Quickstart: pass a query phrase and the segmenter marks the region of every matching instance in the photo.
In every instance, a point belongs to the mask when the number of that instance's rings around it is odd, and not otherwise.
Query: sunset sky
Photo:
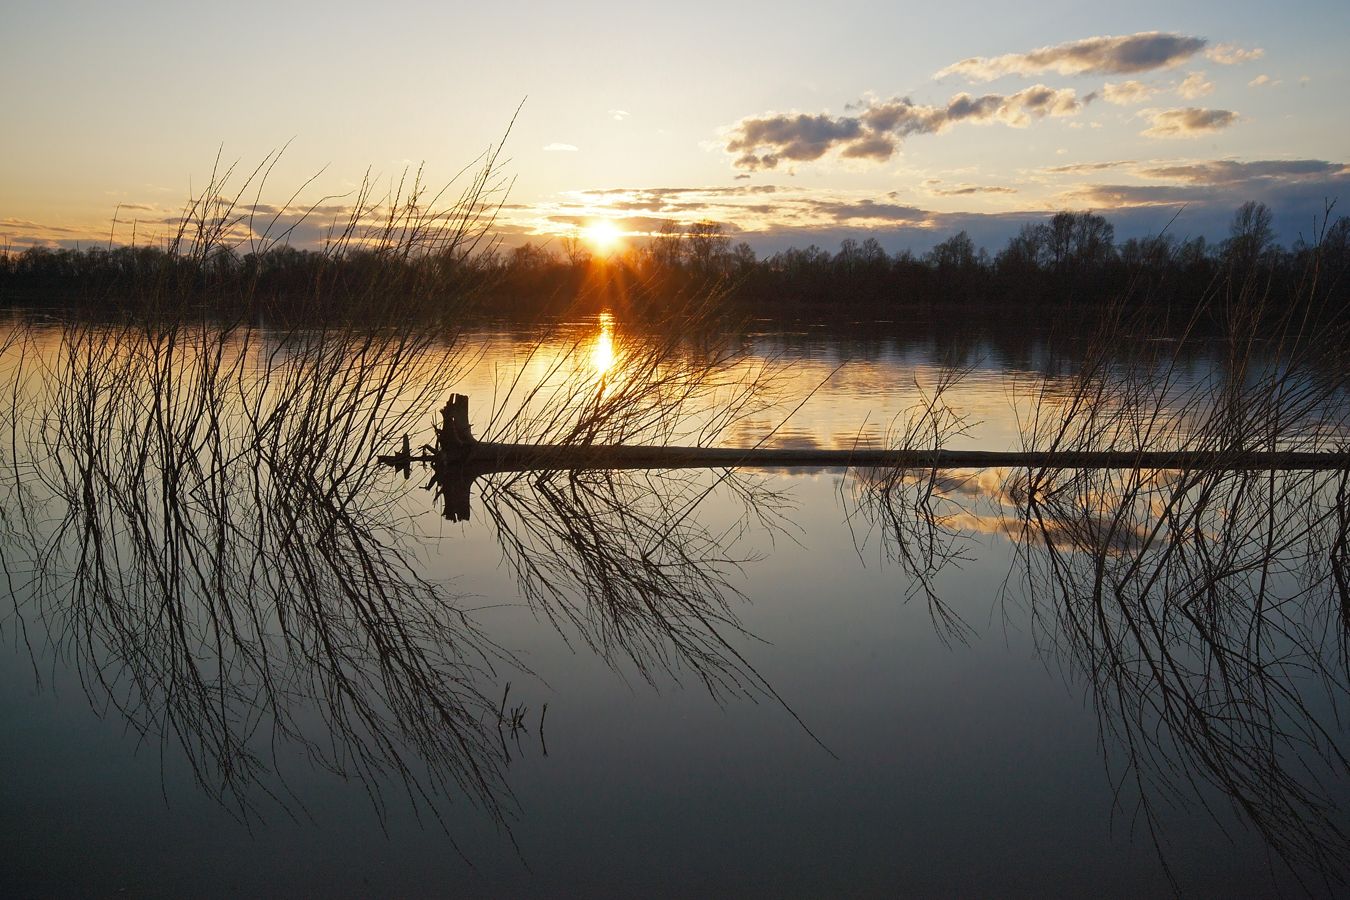
[[[386,181],[423,162],[432,182],[447,180],[500,137],[520,106],[506,145],[506,173],[515,179],[501,221],[507,241],[549,240],[604,218],[637,241],[665,220],[714,219],[761,251],[815,243],[832,250],[843,237],[877,236],[888,249],[923,249],[963,227],[992,251],[1022,222],[1064,208],[1104,212],[1124,238],[1171,227],[1173,234],[1220,237],[1235,206],[1250,198],[1270,203],[1282,241],[1309,234],[1328,199],[1350,213],[1349,3],[974,4],[620,3],[487,4],[11,2],[0,9],[0,67],[7,100],[0,154],[0,247],[131,239],[165,232],[189,192],[207,180],[217,153],[246,169],[290,141],[261,198],[289,222],[322,197],[336,197],[294,233],[298,243],[312,241],[368,169]]]

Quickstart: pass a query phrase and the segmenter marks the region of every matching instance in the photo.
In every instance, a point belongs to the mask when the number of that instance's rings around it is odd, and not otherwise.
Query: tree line
[[[549,244],[527,243],[511,249],[491,247],[470,257],[396,254],[349,244],[339,253],[282,246],[246,255],[221,245],[204,255],[185,256],[150,247],[103,247],[77,250],[40,248],[0,254],[0,304],[131,300],[154,284],[156,292],[270,303],[369,304],[404,293],[461,310],[469,297],[479,311],[510,316],[595,306],[669,307],[714,292],[725,305],[757,314],[798,313],[836,309],[875,311],[914,305],[1093,305],[1128,295],[1134,301],[1173,305],[1194,303],[1220,283],[1232,286],[1259,282],[1262,291],[1292,296],[1307,289],[1307,274],[1315,269],[1323,296],[1344,297],[1350,258],[1350,217],[1328,218],[1320,234],[1286,248],[1275,242],[1270,208],[1251,201],[1235,211],[1225,240],[1183,239],[1167,233],[1116,242],[1114,227],[1103,215],[1063,211],[1043,222],[1025,224],[996,254],[977,247],[965,230],[946,238],[925,254],[887,252],[876,238],[847,239],[832,253],[814,245],[761,256],[717,222],[668,223],[646,242],[600,258],[575,235]]]

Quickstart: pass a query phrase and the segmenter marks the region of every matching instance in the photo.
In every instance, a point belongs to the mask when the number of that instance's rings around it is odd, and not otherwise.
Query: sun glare
[[[600,331],[596,337],[591,354],[591,361],[598,374],[602,376],[606,375],[614,365],[616,359],[612,336],[613,330],[613,316],[608,312],[601,312],[599,320]]]
[[[618,226],[612,221],[603,219],[594,221],[584,229],[583,234],[586,240],[598,251],[602,253],[608,253],[618,248],[623,236]]]

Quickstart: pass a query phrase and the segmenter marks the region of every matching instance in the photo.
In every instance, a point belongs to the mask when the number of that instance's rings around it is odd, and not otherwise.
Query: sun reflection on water
[[[616,359],[613,341],[613,315],[608,312],[602,312],[599,317],[599,324],[600,330],[596,337],[591,354],[591,362],[598,375],[605,376],[614,367]]]

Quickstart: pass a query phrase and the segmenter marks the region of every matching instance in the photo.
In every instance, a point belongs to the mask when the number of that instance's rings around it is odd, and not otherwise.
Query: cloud
[[[1195,202],[1203,202],[1211,198],[1212,192],[1205,186],[1092,184],[1079,186],[1060,197],[1066,206],[1083,206],[1099,210],[1126,207],[1166,205]]]
[[[1120,83],[1106,83],[1102,91],[1102,96],[1107,102],[1117,105],[1134,105],[1145,101],[1158,92],[1158,89],[1135,80],[1131,80]]]
[[[615,188],[563,193],[556,202],[534,206],[532,215],[510,215],[511,223],[529,229],[535,237],[554,234],[607,213],[631,233],[655,234],[665,222],[685,223],[705,219],[735,224],[738,240],[748,240],[758,252],[817,244],[829,248],[845,238],[875,237],[890,249],[907,247],[921,252],[954,231],[967,230],[977,244],[996,250],[1025,223],[1043,221],[1052,209],[1090,209],[1108,215],[1119,239],[1156,234],[1164,228],[1179,236],[1224,237],[1235,208],[1249,199],[1268,203],[1275,212],[1280,242],[1289,244],[1316,218],[1324,215],[1326,198],[1350,196],[1350,161],[1334,162],[1318,159],[1262,160],[1182,158],[1167,160],[1112,160],[1079,163],[1027,171],[1034,183],[1053,185],[1050,196],[1026,187],[1013,196],[1013,187],[983,186],[916,175],[918,191],[944,198],[943,204],[959,205],[963,198],[998,202],[1004,212],[936,211],[909,204],[920,202],[895,194],[831,191],[788,185],[721,184],[698,187]],[[1026,207],[1012,208],[1018,197],[1027,197]]]
[[[542,149],[546,152],[578,152],[579,148],[575,145],[557,142],[553,142],[544,146]]]
[[[0,219],[0,249],[6,245],[75,247],[99,244],[126,245],[136,234],[136,243],[153,247],[167,234],[171,234],[184,225],[193,226],[195,221],[151,204],[123,203],[118,205],[116,219],[98,226],[56,225],[9,218]],[[241,218],[222,234],[223,243],[247,250],[252,248],[248,241],[265,238],[297,246],[319,247],[328,239],[333,222],[327,216],[329,211],[340,210],[335,219],[346,219],[352,212],[351,207],[297,205],[281,207],[264,204],[239,204],[234,210]],[[379,221],[389,212],[383,207],[372,207],[361,221],[364,225]],[[132,214],[137,213],[153,213],[149,216]]]
[[[1055,174],[1079,174],[1118,168],[1133,165],[1133,161],[1127,160],[1071,164],[1053,167],[1042,170],[1046,173]]]
[[[1272,80],[1268,74],[1262,74],[1248,82],[1248,86],[1252,88],[1258,88],[1268,86],[1273,87],[1282,83],[1277,80]]]
[[[898,142],[896,138],[884,134],[874,133],[847,145],[840,154],[845,158],[856,159],[863,159],[881,162],[888,160],[898,149]]]
[[[931,190],[933,194],[939,196],[963,196],[979,194],[1014,194],[1018,191],[1014,188],[1003,186],[959,185],[955,187]]]
[[[612,222],[617,229],[628,234],[654,234],[660,231],[662,227],[671,223],[677,223],[681,220],[657,216],[626,216],[607,218],[606,222]],[[592,214],[556,214],[547,216],[548,222],[571,227],[584,227],[596,221]],[[736,233],[741,229],[732,223],[721,222],[726,233]]]
[[[1284,244],[1296,239],[1308,226],[1326,215],[1327,197],[1345,196],[1350,189],[1350,163],[1312,159],[1243,161],[1222,159],[1181,161],[1173,164],[1152,164],[1133,167],[1131,175],[1156,181],[1151,184],[1092,184],[1075,186],[1057,199],[1068,208],[1088,207],[1106,211],[1116,223],[1131,221],[1126,213],[1133,209],[1143,215],[1148,209],[1160,212],[1184,205],[1190,231],[1222,236],[1235,208],[1249,200],[1265,202],[1276,212],[1276,228]]]
[[[631,115],[628,111],[620,109],[608,109],[608,115],[615,121],[623,121]]]
[[[1206,46],[1206,39],[1170,33],[1144,32],[1125,36],[1100,36],[1037,49],[1026,53],[1014,53],[990,58],[974,57],[963,60],[938,72],[935,77],[957,74],[976,82],[989,81],[1007,75],[1027,76],[1048,72],[1064,75],[1111,74],[1129,74],[1173,67],[1192,57]]]
[[[864,128],[857,117],[834,118],[828,115],[787,114],[743,119],[734,128],[725,148],[730,152],[742,154],[734,164],[745,169],[775,168],[780,160],[807,161],[818,159],[837,146],[850,144],[864,137]]]
[[[1230,159],[1180,161],[1173,163],[1122,163],[1132,177],[1154,181],[1150,184],[1079,184],[1058,195],[1057,202],[1067,208],[1087,207],[1099,210],[1144,210],[1185,206],[1191,213],[1193,224],[1212,234],[1222,232],[1234,208],[1251,199],[1266,202],[1286,218],[1282,241],[1290,241],[1298,234],[1291,228],[1301,226],[1325,213],[1325,198],[1345,195],[1350,186],[1350,164],[1311,159],[1239,161]]]
[[[1072,89],[1054,89],[1038,84],[1009,95],[989,94],[978,97],[963,92],[952,97],[945,107],[918,105],[906,98],[866,102],[851,115],[836,117],[825,114],[788,113],[745,118],[727,130],[725,150],[736,156],[734,166],[751,171],[776,168],[782,161],[809,163],[837,150],[842,158],[885,161],[894,155],[903,139],[913,134],[935,134],[955,124],[999,122],[1015,127],[1024,127],[1034,120],[1050,116],[1060,117],[1078,114],[1083,105]]]
[[[533,214],[511,214],[510,221],[531,227],[536,234],[547,235],[603,215],[623,224],[626,230],[638,233],[654,233],[666,222],[691,222],[705,219],[734,223],[738,232],[761,235],[770,230],[794,229],[803,234],[808,230],[895,228],[900,227],[925,228],[932,213],[897,198],[895,193],[826,192],[795,188],[770,188],[770,192],[755,193],[749,185],[731,187],[721,186],[660,189],[670,198],[681,197],[680,203],[670,203],[651,196],[618,188],[561,194],[557,201],[534,206]],[[633,199],[655,200],[650,206],[627,202]]]
[[[1265,51],[1260,48],[1245,49],[1234,43],[1224,43],[1212,47],[1206,50],[1205,56],[1212,61],[1222,65],[1232,65],[1257,60],[1264,56]]]
[[[890,222],[924,222],[930,214],[920,208],[896,204],[880,203],[868,199],[853,201],[814,201],[809,204],[814,211],[828,216],[837,222],[861,220],[878,220]]]
[[[972,111],[972,117],[976,119],[995,119],[1015,127],[1025,127],[1031,120],[1051,116],[1059,117],[1073,115],[1081,111],[1082,105],[1076,98],[1073,89],[1054,89],[1041,85],[1036,85],[1009,96],[991,111],[986,108]],[[996,95],[987,95],[976,102],[987,103]],[[954,115],[955,99],[949,107],[949,113]],[[969,95],[957,95],[959,99]]]
[[[75,227],[42,223],[29,220],[10,217],[0,218],[0,228],[10,231],[21,232],[46,238],[67,237],[96,236],[93,232]]]
[[[1137,174],[1146,177],[1210,186],[1244,184],[1259,180],[1297,180],[1347,175],[1350,170],[1345,164],[1313,159],[1261,160],[1242,162],[1234,160],[1210,160],[1141,168]]]
[[[1178,95],[1185,99],[1195,99],[1213,93],[1214,85],[1206,80],[1204,72],[1190,72],[1184,80],[1178,85],[1177,90]]]
[[[704,206],[720,199],[759,196],[776,193],[784,189],[772,184],[740,184],[731,186],[685,187],[617,188],[570,191],[562,192],[569,202],[601,206],[612,209],[641,209],[669,212]]]
[[[1216,132],[1235,124],[1239,118],[1237,114],[1228,110],[1188,107],[1175,109],[1151,109],[1141,111],[1140,115],[1152,122],[1150,127],[1140,133],[1145,136],[1159,138],[1184,138],[1206,133]]]

